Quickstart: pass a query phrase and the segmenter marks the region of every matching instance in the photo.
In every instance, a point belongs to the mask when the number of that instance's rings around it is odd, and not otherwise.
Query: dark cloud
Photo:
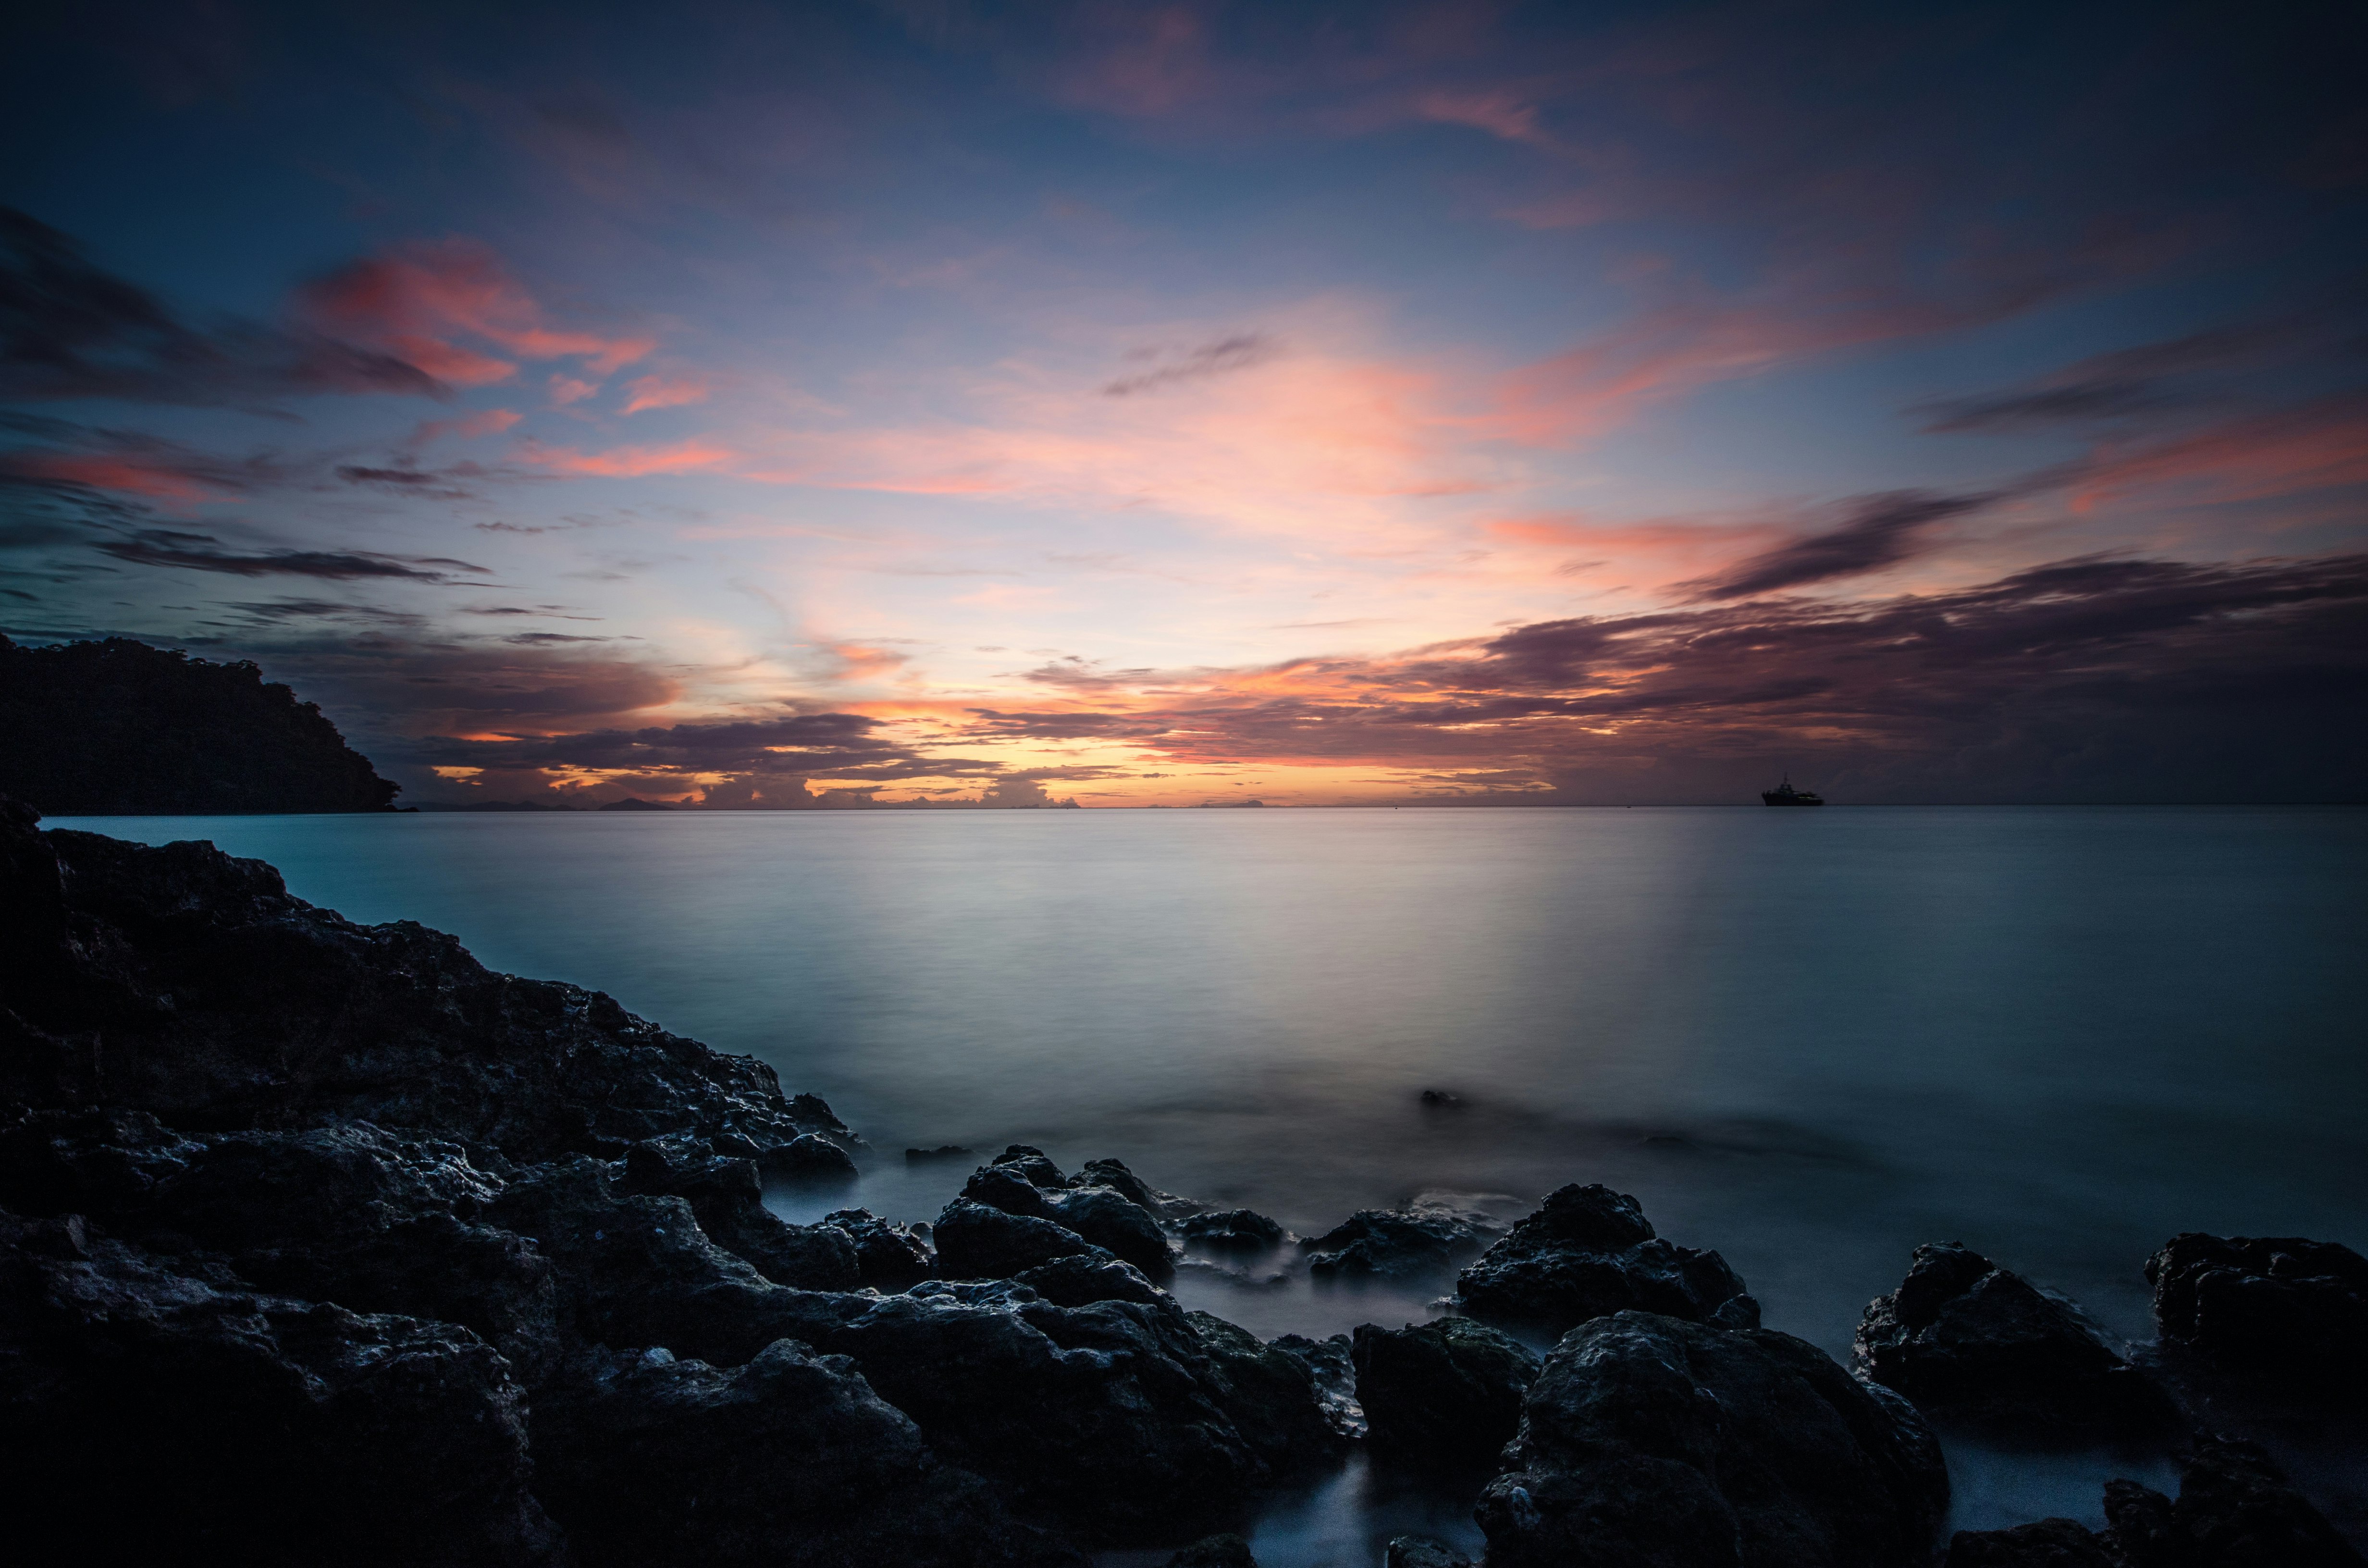
[[[298,394],[387,392],[447,397],[450,390],[421,369],[399,358],[310,333],[229,320],[201,328],[184,321],[149,292],[93,265],[68,236],[14,209],[0,208],[0,401],[41,401],[97,398],[189,405],[250,404]]]
[[[1854,576],[1904,561],[1926,547],[1927,530],[1939,522],[1981,509],[2000,498],[1996,493],[1948,496],[1921,491],[1900,491],[1867,498],[1857,505],[1849,519],[1831,530],[1796,540],[1748,559],[1716,577],[1689,585],[1696,598],[1716,600],[1740,598]]]
[[[223,607],[270,621],[356,618],[404,625],[418,625],[424,618],[409,613],[365,604],[318,600],[277,600],[273,601],[227,601]]]
[[[1171,361],[1107,383],[1101,390],[1104,396],[1124,397],[1180,382],[1220,375],[1266,363],[1280,352],[1280,344],[1263,333],[1236,334],[1201,346]]]
[[[528,646],[600,642],[614,640],[607,637],[565,634],[550,632],[527,632],[506,636],[502,641],[512,645]]]
[[[400,579],[438,584],[453,582],[453,572],[485,574],[489,569],[450,558],[414,558],[363,551],[276,550],[243,552],[231,550],[211,535],[151,528],[128,538],[99,542],[94,548],[113,558],[138,564],[170,567],[243,576],[293,575],[336,581],[366,579]]]

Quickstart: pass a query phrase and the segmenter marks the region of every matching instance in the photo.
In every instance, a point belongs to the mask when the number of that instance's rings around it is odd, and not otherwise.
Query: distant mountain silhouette
[[[288,686],[265,682],[254,663],[216,664],[123,638],[29,648],[0,636],[0,790],[55,815],[389,812],[402,786],[381,778],[313,703],[299,702]]]
[[[608,802],[596,809],[602,811],[669,811],[675,808],[666,803],[632,797],[626,798]]]

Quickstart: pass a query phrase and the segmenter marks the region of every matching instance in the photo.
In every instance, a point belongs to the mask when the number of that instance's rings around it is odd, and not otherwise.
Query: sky
[[[209,3],[49,7],[0,57],[0,631],[22,642],[119,635],[257,664],[326,710],[414,802],[646,799],[721,807],[1748,802],[1785,775],[1839,801],[2362,801],[2368,774],[2368,10],[2343,5],[984,4],[273,6]]]

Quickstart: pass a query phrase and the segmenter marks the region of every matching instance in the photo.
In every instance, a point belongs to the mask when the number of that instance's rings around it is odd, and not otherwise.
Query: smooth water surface
[[[595,986],[672,1029],[772,1062],[788,1089],[821,1093],[875,1148],[856,1201],[899,1221],[934,1218],[970,1163],[905,1167],[906,1146],[1039,1144],[1066,1167],[1109,1153],[1170,1190],[1269,1212],[1303,1234],[1431,1189],[1517,1214],[1561,1183],[1600,1180],[1637,1195],[1663,1234],[1723,1251],[1764,1302],[1767,1321],[1843,1355],[1863,1303],[1896,1286],[1918,1242],[1960,1239],[2081,1301],[2120,1333],[2150,1334],[2141,1263],[2175,1231],[2312,1235],[2367,1248],[2368,811],[2228,808],[1636,809],[493,814],[52,820],[148,842],[199,836],[279,866],[294,893],[368,923],[405,917],[457,933],[489,966]],[[1398,1295],[1246,1285],[1188,1270],[1178,1295],[1266,1335],[1417,1319],[1448,1280]],[[1353,1561],[1358,1505],[1322,1494],[1271,1521],[1259,1550],[1273,1563]],[[2093,1478],[2032,1501],[2034,1482],[1960,1472],[1961,1514],[1979,1523],[2096,1509]],[[1453,1091],[1463,1108],[1426,1109],[1423,1088]]]

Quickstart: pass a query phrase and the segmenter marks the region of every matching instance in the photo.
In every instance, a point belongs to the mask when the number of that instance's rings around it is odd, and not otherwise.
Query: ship
[[[1763,803],[1770,807],[1821,806],[1825,803],[1821,796],[1812,791],[1795,789],[1790,784],[1788,772],[1778,788],[1761,792]]]

